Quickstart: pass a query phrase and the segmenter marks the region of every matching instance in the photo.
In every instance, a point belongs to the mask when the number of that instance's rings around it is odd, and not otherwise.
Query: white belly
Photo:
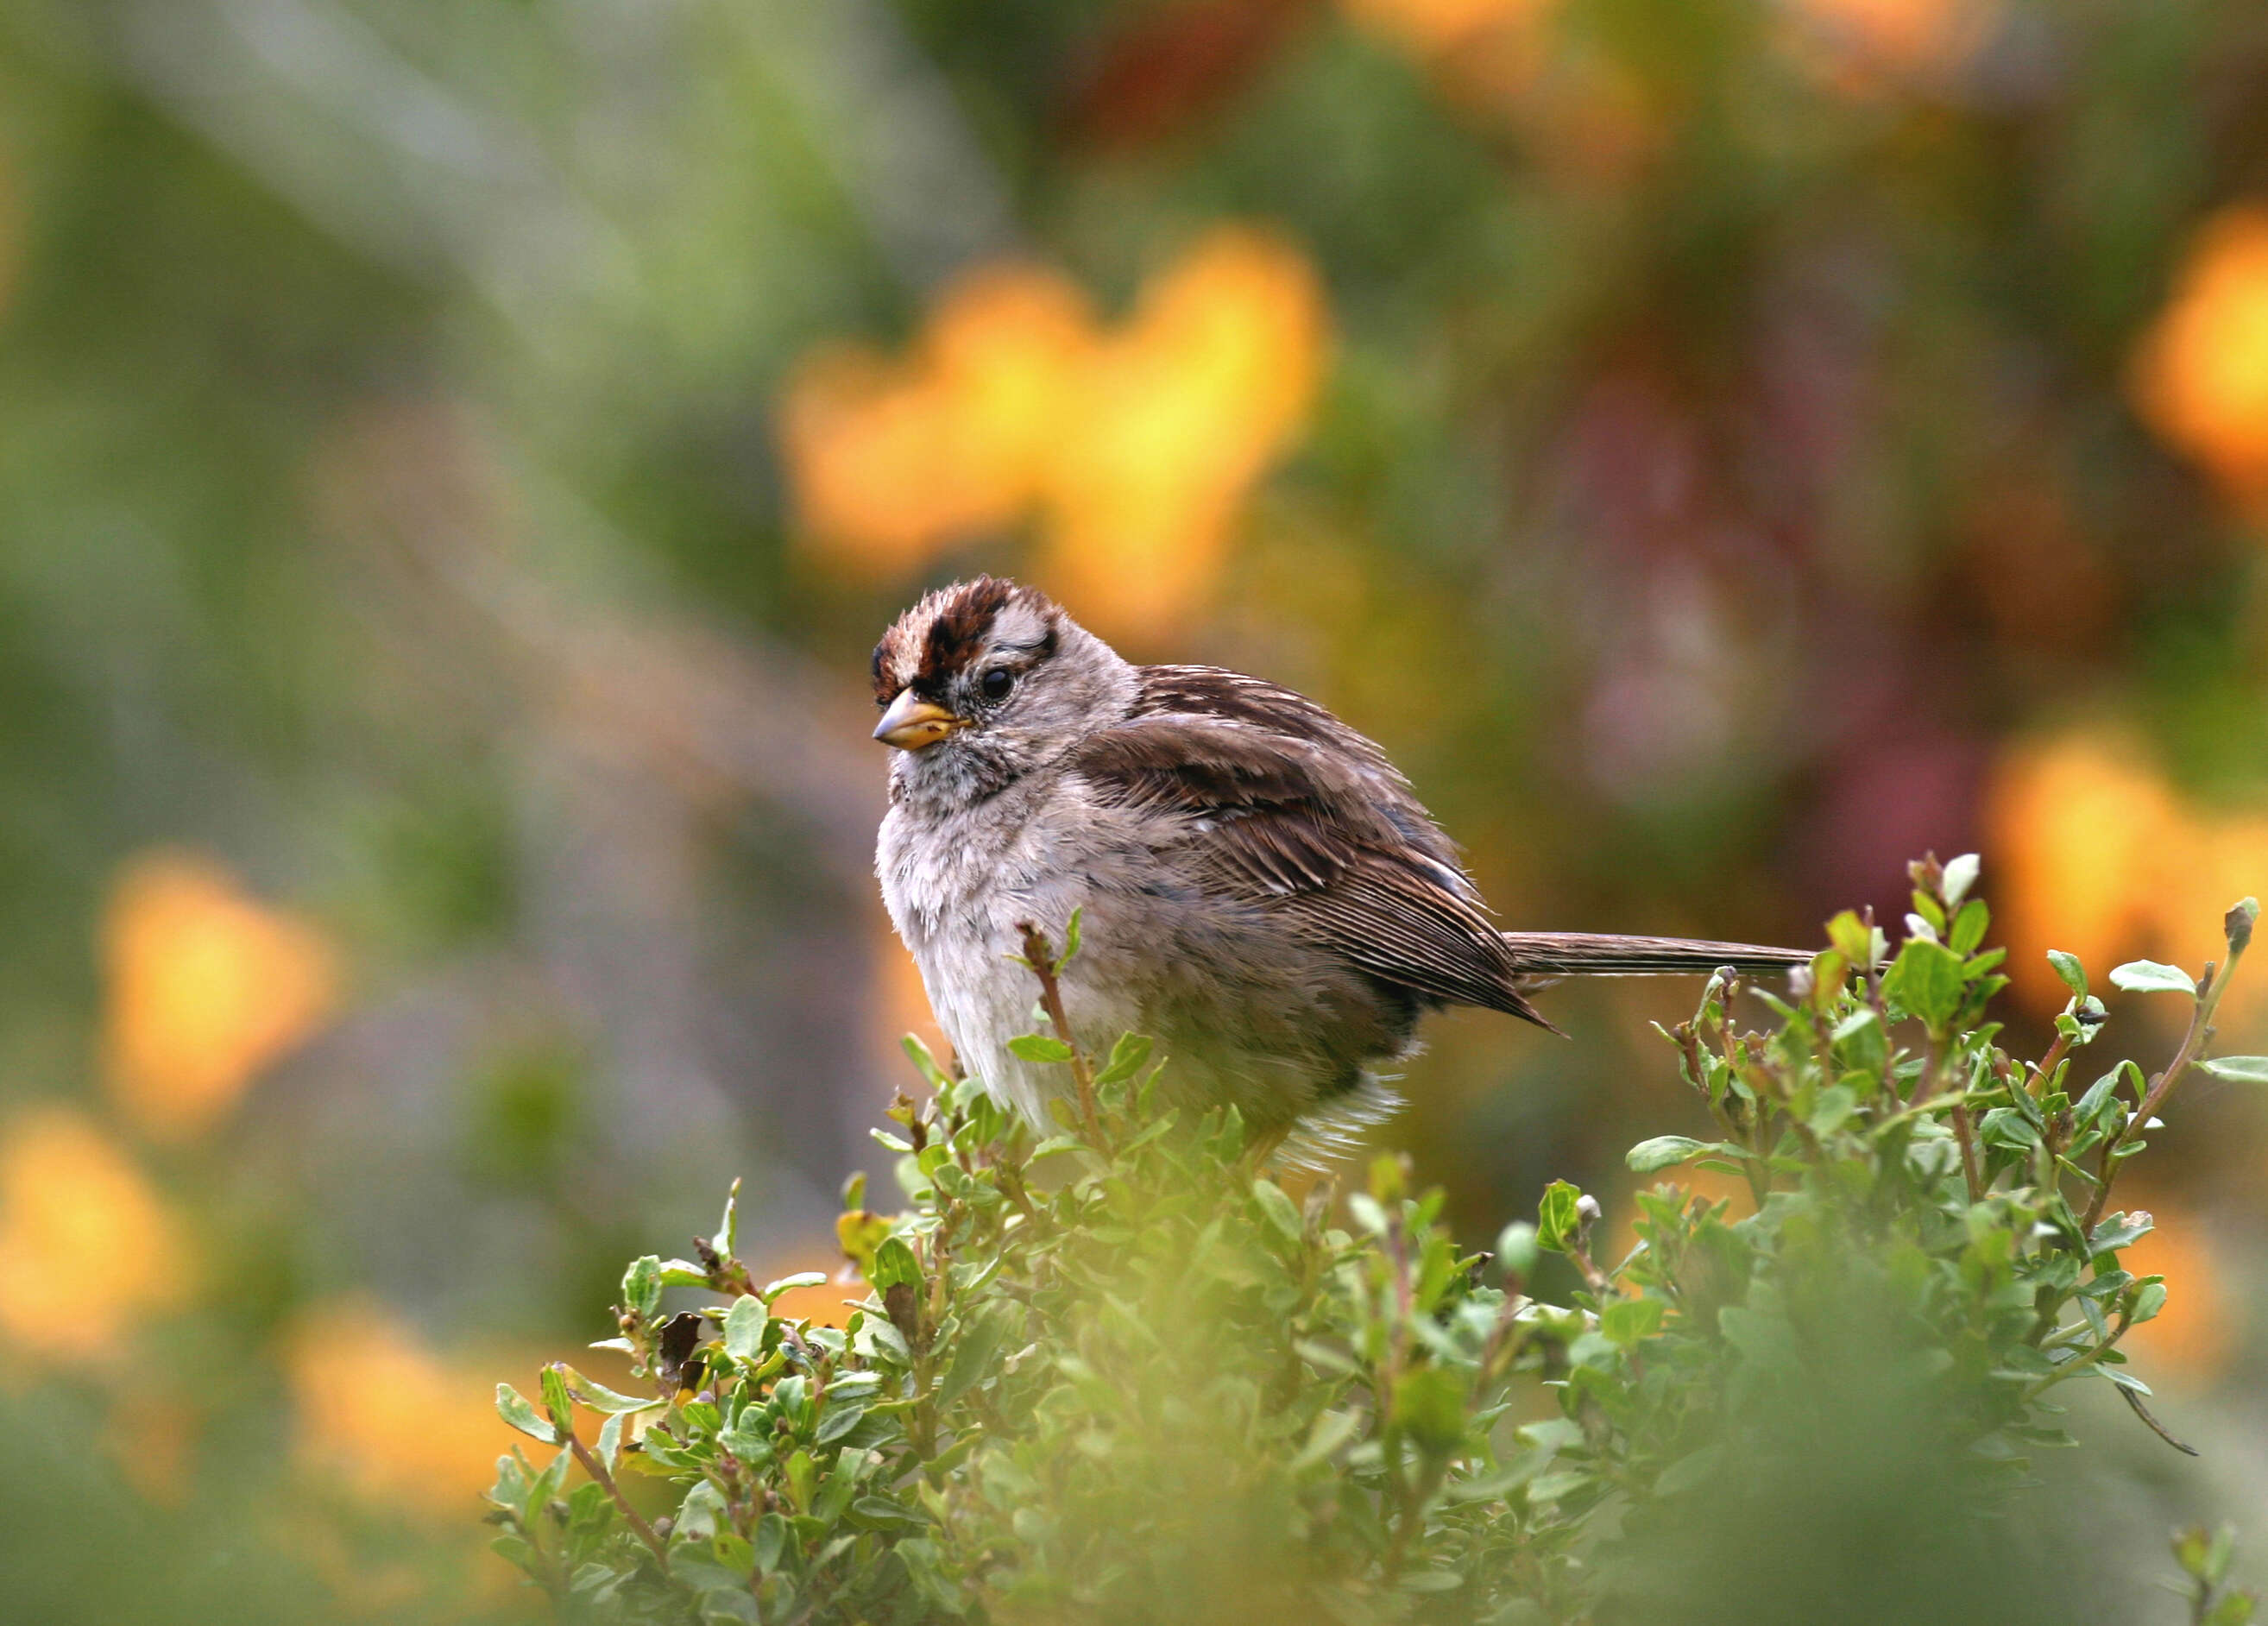
[[[932,1009],[964,1071],[983,1080],[990,1095],[1045,1130],[1053,1126],[1045,1103],[1073,1088],[1067,1068],[1024,1061],[1007,1048],[1014,1036],[1047,1030],[1037,978],[1010,958],[1022,954],[1021,923],[1036,924],[1059,953],[1072,911],[1081,910],[1083,934],[1092,945],[1099,924],[1094,892],[1077,867],[1051,863],[1043,869],[1023,839],[980,845],[925,833],[915,840],[895,810],[884,824],[877,860],[886,905],[922,976]],[[1063,992],[1077,1038],[1092,1052],[1140,1025],[1140,1012],[1123,978],[1096,974],[1101,956],[1084,951],[1063,975]]]

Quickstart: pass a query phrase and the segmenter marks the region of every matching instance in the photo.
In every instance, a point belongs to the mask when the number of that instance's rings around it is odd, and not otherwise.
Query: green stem
[[[2219,1004],[2243,953],[2243,945],[2233,941],[2226,964],[2218,970],[2208,961],[2194,1002],[2190,1023],[2179,1048],[2164,1071],[2150,1082],[2134,1112],[2103,1147],[2096,1192],[2081,1225],[2083,1238],[2089,1238],[2106,1210],[2117,1171],[2117,1154],[2157,1113],[2202,1054],[2213,1032],[2213,1019]]]

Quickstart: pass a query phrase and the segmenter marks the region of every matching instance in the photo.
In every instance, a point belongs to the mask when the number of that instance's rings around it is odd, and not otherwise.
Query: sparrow
[[[873,651],[877,740],[895,749],[876,862],[883,899],[957,1058],[997,1099],[1042,1127],[1064,1070],[1019,1057],[1008,1041],[1034,1029],[1035,982],[1018,957],[1028,922],[1059,945],[1076,910],[1083,945],[1061,974],[1061,997],[1075,1041],[1094,1052],[1126,1033],[1147,1034],[1171,1059],[1159,1086],[1170,1101],[1200,1110],[1233,1104],[1255,1136],[1322,1152],[1399,1104],[1379,1071],[1410,1055],[1421,1015],[1452,1005],[1482,1006],[1551,1027],[1528,996],[1564,975],[1783,971],[1811,958],[1801,950],[1663,938],[1500,931],[1451,842],[1380,747],[1309,698],[1263,680],[1209,666],[1131,665],[1035,588],[988,576],[937,590],[901,615]]]

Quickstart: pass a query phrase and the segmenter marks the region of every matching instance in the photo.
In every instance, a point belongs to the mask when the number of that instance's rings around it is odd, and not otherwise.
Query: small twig
[[[2137,1392],[2117,1384],[2118,1393],[2141,1421],[2154,1432],[2169,1445],[2183,1453],[2193,1457],[2201,1455],[2198,1451],[2174,1436],[2148,1409]]]
[[[1082,1119],[1092,1137],[1101,1135],[1093,1078],[1086,1059],[1072,1032],[1062,998],[1057,972],[1059,964],[1046,937],[1029,921],[1017,923],[1017,929],[1022,935],[1026,960],[1042,985],[1043,1004],[1058,1037],[1071,1050],[1070,1065],[1077,1085]]]
[[[570,1431],[565,1442],[584,1470],[608,1492],[634,1531],[666,1572],[668,1565],[666,1548],[651,1525],[628,1500],[605,1464]]]
[[[1957,1100],[1951,1107],[1951,1119],[1960,1150],[1970,1200],[1972,1203],[1981,1201],[1985,1192],[1971,1120],[1966,1107]]]
[[[2059,1033],[2050,1048],[2037,1064],[2037,1072],[2029,1084],[2030,1093],[2036,1098],[2044,1094],[2056,1070],[2071,1048],[2071,1036]]]
[[[2242,951],[2240,944],[2234,943],[2226,964],[2218,969],[2209,961],[2200,980],[2187,1031],[2174,1057],[2158,1076],[2150,1081],[2134,1112],[2104,1145],[2101,1158],[2099,1183],[2081,1225],[2083,1237],[2090,1238],[2107,1208],[2117,1169],[2117,1153],[2158,1112],[2203,1051],[2213,1034],[2214,1014]]]

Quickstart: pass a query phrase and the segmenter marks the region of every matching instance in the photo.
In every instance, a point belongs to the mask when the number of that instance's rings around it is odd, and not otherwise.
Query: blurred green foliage
[[[1757,991],[1771,1025],[1743,1028],[1727,978],[1669,1037],[1726,1138],[1654,1137],[1628,1154],[1641,1174],[1709,1159],[1743,1178],[1749,1213],[1668,1183],[1638,1196],[1637,1246],[1611,1267],[1593,1257],[1600,1204],[1562,1181],[1486,1254],[1462,1255],[1441,1223],[1442,1194],[1408,1195],[1403,1163],[1382,1156],[1339,1227],[1322,1185],[1301,1205],[1256,1166],[1232,1107],[1185,1124],[1157,1099],[1147,1041],[1128,1037],[1100,1067],[1057,1034],[1018,1040],[1020,1053],[1065,1069],[1045,1137],[912,1046],[932,1094],[882,1134],[912,1208],[894,1220],[870,1212],[856,1176],[838,1231],[872,1291],[838,1328],[773,1313],[792,1279],[760,1288],[736,1256],[736,1205],[693,1261],[637,1260],[623,1279],[615,1340],[652,1393],[622,1394],[551,1363],[534,1402],[500,1385],[503,1417],[553,1452],[541,1468],[515,1449],[490,1494],[497,1541],[572,1620],[1236,1622],[1292,1610],[1343,1622],[2065,1620],[2083,1606],[2070,1551],[2043,1552],[2037,1453],[2078,1443],[2062,1425],[2064,1384],[2107,1378],[2155,1431],[2120,1341],[2168,1302],[2168,1284],[2121,1265],[2153,1217],[2108,1209],[2115,1182],[2193,1066],[2268,1080],[2268,1058],[2205,1059],[2214,1012],[2259,913],[2250,899],[2228,914],[2227,957],[2201,979],[2146,961],[2112,973],[2118,985],[2183,993],[2194,1006],[2189,1037],[2154,1078],[2123,1062],[2081,1092],[2069,1073],[2105,1016],[2076,960],[2057,1040],[2036,1064],[2012,1058],[1984,1011],[2000,986],[1973,857],[1916,865],[1913,931],[1896,952],[1858,915],[1840,916],[1792,1004]],[[2250,1619],[2224,1539],[2180,1556],[2202,1618]],[[1565,1308],[1539,1298],[1548,1254],[1576,1266]],[[1049,992],[1061,962],[1036,938],[1029,962]],[[726,1296],[668,1310],[672,1284]],[[594,1445],[574,1437],[578,1407],[604,1419]],[[2058,1507],[2075,1529],[2104,1513]]]

